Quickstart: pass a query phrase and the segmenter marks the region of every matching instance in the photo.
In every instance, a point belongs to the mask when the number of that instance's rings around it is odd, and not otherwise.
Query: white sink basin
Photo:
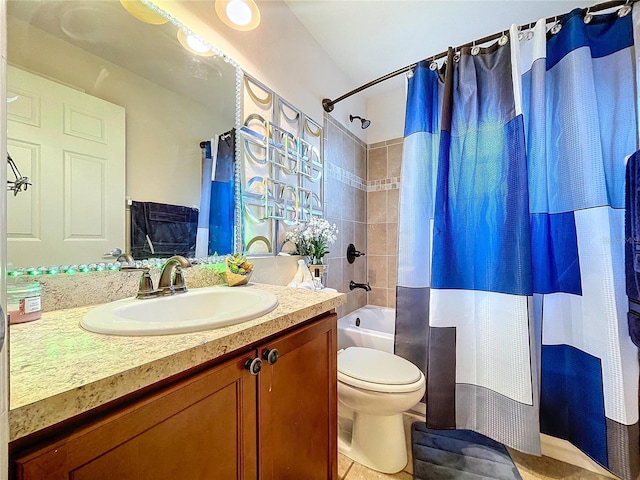
[[[272,293],[256,289],[231,287],[209,287],[190,290],[185,293],[142,300],[133,298],[117,301],[97,307],[86,314],[81,321],[82,327],[96,333],[133,336],[184,333],[213,329],[236,324],[259,317],[275,309],[279,303],[277,297]]]

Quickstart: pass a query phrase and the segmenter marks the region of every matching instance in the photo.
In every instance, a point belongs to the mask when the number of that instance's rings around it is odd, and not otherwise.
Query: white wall
[[[406,88],[402,87],[378,95],[367,100],[367,118],[371,119],[371,126],[366,130],[367,136],[366,142],[370,145],[375,143],[404,136],[404,126],[406,102]]]
[[[248,73],[269,87],[317,122],[322,124],[322,98],[334,99],[358,86],[351,83],[290,10],[284,2],[258,2],[262,17],[260,25],[253,31],[239,32],[227,27],[218,19],[214,9],[214,2],[198,0],[152,0],[156,5],[233,59]],[[360,95],[343,101],[337,104],[332,116],[366,142],[366,131],[360,128],[360,123],[355,124],[349,123],[349,114],[365,116],[366,104]]]

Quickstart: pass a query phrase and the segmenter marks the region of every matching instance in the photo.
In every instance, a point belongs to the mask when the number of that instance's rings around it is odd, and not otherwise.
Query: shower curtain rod
[[[419,62],[412,64],[378,78],[347,93],[333,100],[325,97],[322,101],[323,110],[328,113],[334,110],[335,104],[351,96],[377,84],[409,71],[416,67]],[[590,6],[586,8],[588,12],[595,12],[604,10],[627,4],[630,5],[639,0],[614,0]],[[466,47],[471,47],[497,39],[504,35],[506,31],[493,34],[471,42],[456,47],[455,50],[458,51]],[[424,60],[435,60],[446,57],[447,50],[438,54],[428,57]],[[546,18],[546,23],[556,23],[564,14]],[[534,27],[536,22],[524,24],[519,26],[519,30],[526,30]]]

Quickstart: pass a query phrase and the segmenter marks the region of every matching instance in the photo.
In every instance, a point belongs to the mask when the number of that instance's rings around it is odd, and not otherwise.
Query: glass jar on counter
[[[7,311],[9,323],[13,324],[27,322],[39,319],[42,314],[42,309],[41,286],[35,279],[27,276],[21,276],[17,277],[7,277]]]

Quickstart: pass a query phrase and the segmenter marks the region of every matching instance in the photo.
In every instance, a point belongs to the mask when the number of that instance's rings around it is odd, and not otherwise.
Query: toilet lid
[[[366,382],[387,385],[405,385],[417,382],[421,377],[421,372],[414,364],[400,357],[390,353],[363,347],[348,347],[338,357],[338,371],[344,375]]]

